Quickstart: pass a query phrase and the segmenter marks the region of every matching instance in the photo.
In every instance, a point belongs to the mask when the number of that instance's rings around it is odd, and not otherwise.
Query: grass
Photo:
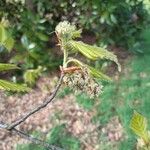
[[[93,108],[94,104],[94,100],[89,98],[89,96],[87,96],[87,95],[83,93],[84,94],[80,94],[76,95],[76,102],[82,107],[87,110],[91,110]]]
[[[99,123],[103,126],[105,126],[110,120],[113,116],[119,116],[119,118],[124,129],[124,133],[127,138],[118,144],[118,150],[134,150],[136,145],[136,137],[129,127],[130,121],[134,110],[135,110],[140,113],[148,119],[149,125],[150,123],[150,69],[150,56],[148,52],[144,53],[146,54],[142,54],[139,56],[137,55],[127,60],[123,70],[120,75],[118,81],[114,81],[113,83],[105,85],[103,90],[104,90],[103,94],[99,96],[100,103],[96,107],[94,99],[89,99],[89,97],[84,94],[80,94],[76,95],[76,101],[80,106],[87,110],[97,109],[97,114],[93,118],[93,122]],[[70,91],[67,89],[63,89],[65,90],[61,92],[60,97],[64,97],[66,95],[70,94]],[[109,144],[104,144],[105,146],[105,150],[109,149],[110,147]],[[110,148],[113,150],[116,150],[112,148]]]
[[[69,133],[68,133],[64,124],[59,125],[54,127],[53,128],[47,135],[46,138],[43,139],[46,140],[49,144],[57,146],[62,148],[66,150],[81,150],[80,142],[77,138],[73,136]],[[36,144],[31,143],[29,144],[18,144],[16,148],[16,150],[47,150],[41,146],[39,146]],[[33,133],[34,137],[35,135]],[[38,136],[36,136],[36,137],[40,137]]]
[[[150,55],[144,55],[140,56],[136,56],[129,60],[125,67],[125,68],[118,81],[115,83],[105,86],[103,94],[100,96],[101,104],[98,105],[97,110],[97,115],[93,118],[93,120],[100,123],[104,125],[109,122],[110,118],[116,115],[118,115],[124,128],[126,134],[128,138],[121,142],[119,147],[117,148],[120,150],[126,150],[131,149],[129,150],[135,149],[135,136],[131,131],[129,127],[130,121],[133,111],[134,110],[138,111],[139,112],[149,119],[149,124],[150,122],[150,71]]]

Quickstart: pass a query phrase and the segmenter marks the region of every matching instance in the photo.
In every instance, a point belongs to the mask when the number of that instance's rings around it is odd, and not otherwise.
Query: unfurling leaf
[[[85,64],[82,62],[76,59],[71,59],[67,62],[70,63],[71,62],[76,64],[77,65],[82,67],[86,67],[91,75],[95,78],[98,78],[105,81],[112,81],[110,77],[109,79],[109,77],[98,70],[86,64]]]
[[[19,69],[19,67],[15,66],[17,65],[11,64],[0,63],[0,71],[3,71],[15,69]]]
[[[31,86],[33,86],[34,85],[36,80],[41,74],[43,70],[44,69],[40,66],[36,69],[31,69],[27,70],[24,74],[24,78],[25,82]]]
[[[105,81],[112,81],[112,79],[106,75],[94,68],[90,66],[86,67],[88,68],[91,75],[93,75],[93,77],[98,78]]]
[[[144,140],[145,144],[149,142],[148,132],[147,127],[147,119],[137,112],[135,110],[133,116],[131,120],[130,127],[134,132],[134,133],[140,137]]]
[[[0,80],[0,89],[3,90],[11,91],[20,92],[25,92],[30,90],[30,88],[26,87],[28,86],[12,83],[14,82],[9,82],[4,80]]]
[[[107,59],[115,62],[118,66],[118,70],[121,71],[121,67],[116,56],[117,55],[115,55],[112,53],[103,48],[95,46],[92,46],[84,43],[80,41],[74,41],[72,40],[68,42],[67,45],[67,46],[73,50],[79,51],[81,53],[88,58],[92,60],[103,59]]]

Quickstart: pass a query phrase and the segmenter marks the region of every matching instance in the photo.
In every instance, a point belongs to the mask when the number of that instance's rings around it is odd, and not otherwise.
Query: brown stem
[[[61,148],[57,147],[53,145],[51,145],[48,143],[40,139],[34,137],[22,131],[15,128],[13,128],[10,130],[7,129],[7,125],[2,123],[0,123],[0,127],[1,129],[5,129],[20,136],[21,137],[28,140],[29,141],[35,144],[40,145],[44,147],[49,150],[64,150]]]

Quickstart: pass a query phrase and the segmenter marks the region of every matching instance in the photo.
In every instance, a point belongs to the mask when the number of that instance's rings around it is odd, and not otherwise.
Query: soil
[[[50,104],[45,108],[37,113],[33,115],[24,122],[17,128],[29,133],[36,130],[42,132],[45,134],[49,132],[53,127],[60,124],[65,123],[68,131],[74,135],[75,137],[79,138],[82,144],[82,150],[98,150],[100,145],[99,144],[99,133],[101,132],[107,135],[109,141],[117,141],[123,138],[123,130],[121,125],[117,116],[111,119],[109,125],[104,128],[99,129],[100,125],[98,124],[93,124],[91,120],[95,113],[94,109],[90,111],[87,111],[82,108],[76,103],[74,95],[70,94],[71,95],[66,96],[62,99],[57,98]],[[34,107],[39,104],[41,104],[48,94],[52,89],[56,81],[56,77],[44,77],[39,79],[37,83],[37,87],[27,94],[18,96],[19,95],[12,96],[8,96],[3,92],[0,93],[0,121],[7,123],[11,123],[16,120]],[[19,143],[24,143],[29,142],[19,137],[1,129],[0,130],[0,150],[15,150],[16,144]],[[59,113],[59,118],[56,118],[54,114]]]

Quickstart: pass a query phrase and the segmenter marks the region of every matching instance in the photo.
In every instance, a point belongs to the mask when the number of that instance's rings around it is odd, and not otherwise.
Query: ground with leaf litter
[[[123,129],[117,116],[111,118],[107,126],[103,127],[100,124],[92,123],[92,119],[96,112],[94,108],[89,111],[87,111],[78,105],[73,94],[69,94],[63,98],[58,97],[54,99],[52,103],[42,110],[28,118],[25,122],[21,124],[18,128],[26,132],[30,133],[33,131],[42,131],[42,133],[47,134],[54,126],[62,124],[66,124],[67,129],[71,134],[80,139],[82,145],[82,149],[87,150],[96,150],[100,149],[100,145],[103,144],[100,140],[100,136],[105,135],[106,140],[114,143],[114,147],[118,141],[123,139]],[[29,93],[24,95],[8,96],[2,92],[0,94],[0,120],[7,123],[10,123],[14,121],[18,118],[22,116],[24,113],[29,111],[35,106],[42,103],[54,86],[56,81],[56,77],[42,77],[37,83],[37,87]],[[21,139],[21,138],[6,131],[0,130],[0,150],[10,150],[15,149],[17,143],[25,143],[28,141]]]

